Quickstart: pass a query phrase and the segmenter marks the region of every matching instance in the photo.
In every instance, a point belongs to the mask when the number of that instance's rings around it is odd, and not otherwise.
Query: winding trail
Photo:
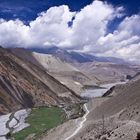
[[[87,119],[87,115],[89,114],[89,111],[86,104],[84,104],[84,108],[86,112],[82,118],[82,120],[79,124],[79,125],[75,131],[69,136],[64,140],[68,140],[75,136],[81,129],[82,128],[84,123]]]
[[[100,97],[107,91],[112,87],[118,84],[123,84],[127,82],[115,82],[117,83],[105,84],[101,86],[105,88],[97,89],[99,88],[92,90],[86,90],[88,91],[84,93],[83,96],[87,97],[91,99],[96,97]],[[73,137],[78,133],[79,133],[79,132],[82,128],[84,124],[84,123],[87,119],[87,115],[89,114],[89,111],[87,107],[87,104],[84,104],[84,108],[86,112],[84,116],[82,117],[82,121],[79,123],[77,128],[76,129],[71,135],[64,139],[65,140],[69,140]]]

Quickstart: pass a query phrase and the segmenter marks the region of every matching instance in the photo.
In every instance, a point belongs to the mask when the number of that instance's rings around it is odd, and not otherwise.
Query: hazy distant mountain
[[[37,48],[30,49],[30,50],[35,51],[41,53],[52,54],[54,56],[58,57],[63,61],[65,61],[69,63],[80,62],[78,63],[90,62],[94,61],[101,62],[111,62],[119,64],[121,64],[128,63],[122,59],[113,57],[99,57],[89,54],[76,52],[72,51],[68,51],[64,49],[61,49],[57,47],[50,47],[52,48],[47,48],[43,49]]]

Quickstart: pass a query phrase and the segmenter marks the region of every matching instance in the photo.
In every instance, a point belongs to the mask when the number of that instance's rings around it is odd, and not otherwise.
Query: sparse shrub
[[[102,138],[101,140],[108,140],[105,136],[103,137]]]
[[[127,75],[126,78],[127,79],[129,80],[133,78],[132,77],[131,75]]]
[[[6,138],[8,139],[11,138],[11,133],[10,132],[6,134]]]
[[[138,132],[137,135],[137,139],[135,140],[140,140],[140,132]]]
[[[97,139],[100,139],[101,138],[101,134],[99,134],[95,135],[96,140]]]
[[[112,136],[111,135],[110,132],[107,132],[108,137]]]

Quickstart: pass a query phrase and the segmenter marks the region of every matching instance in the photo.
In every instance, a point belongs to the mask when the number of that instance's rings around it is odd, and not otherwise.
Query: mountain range
[[[60,105],[78,103],[82,101],[80,95],[83,90],[87,87],[94,87],[102,83],[107,83],[126,80],[127,75],[133,76],[139,71],[139,67],[130,65],[110,62],[106,62],[107,58],[100,62],[102,58],[95,57],[90,55],[73,52],[69,52],[65,50],[56,48],[56,47],[43,50],[35,49],[30,50],[19,48],[5,49],[1,47],[0,50],[0,66],[1,64],[0,71],[0,114],[5,114],[5,113],[17,110],[21,108],[33,107],[34,106],[55,105],[59,106]],[[117,60],[116,59],[111,60]]]
[[[124,60],[119,58],[113,57],[100,57],[90,54],[86,53],[82,53],[74,51],[69,51],[65,49],[63,49],[56,47],[51,47],[49,48],[35,48],[29,49],[29,50],[41,53],[50,54],[59,58],[63,61],[70,63],[74,63],[79,62],[77,63],[91,62],[95,61],[100,62],[111,62],[119,64],[124,64],[129,63]]]
[[[54,47],[55,48],[43,49],[6,48],[0,47],[0,115],[6,114],[12,112],[25,108],[30,108],[46,106],[48,107],[55,106],[66,108],[71,111],[77,109],[77,106],[81,105],[87,101],[86,98],[82,97],[82,92],[90,90],[98,90],[103,88],[102,85],[116,83],[125,82],[125,84],[111,87],[103,96],[103,97],[92,99],[87,103],[89,111],[88,110],[88,115],[84,115],[84,121],[86,116],[86,122],[83,127],[87,129],[81,129],[81,133],[77,133],[73,138],[77,139],[77,137],[84,139],[89,139],[98,135],[102,135],[94,140],[98,140],[103,136],[111,139],[118,138],[123,137],[125,136],[131,138],[135,138],[132,134],[128,132],[128,127],[133,127],[135,134],[139,128],[139,123],[140,119],[139,115],[140,103],[139,93],[140,89],[140,66],[135,64],[128,63],[118,58],[109,58],[97,57],[87,54],[72,52]],[[48,136],[51,136],[51,139],[54,140],[53,134],[57,140],[57,135],[64,131],[66,127],[71,128],[71,124],[73,126],[72,130],[68,130],[71,132],[74,128],[73,124],[74,120],[70,120],[53,130],[48,132]],[[101,133],[103,115],[105,120],[105,133]]]

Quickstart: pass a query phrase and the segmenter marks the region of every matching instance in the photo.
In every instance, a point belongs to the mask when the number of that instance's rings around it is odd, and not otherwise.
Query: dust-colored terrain
[[[30,107],[37,106],[63,105],[76,103],[80,102],[81,98],[73,91],[61,83],[46,71],[40,67],[38,67],[35,65],[18,57],[13,54],[8,50],[1,48],[0,49],[0,114],[5,114],[5,113],[14,111],[22,108],[26,108]]]
[[[103,97],[108,99],[106,100],[96,107],[91,110],[88,116],[87,120],[88,120],[85,126],[85,128],[72,140],[89,140],[87,139],[96,140],[101,140],[107,138],[105,139],[112,140],[131,140],[135,139],[137,134],[140,130],[140,79],[134,82],[128,82],[127,84],[123,85],[119,85],[110,93],[114,96]],[[93,106],[95,106],[97,102],[93,102]]]
[[[74,91],[78,94],[80,94],[85,85],[91,85],[89,86],[96,85],[97,82],[99,82],[98,78],[97,78],[94,76],[92,76],[92,78],[83,73],[75,67],[70,64],[69,64],[55,56],[49,55],[51,54],[46,54],[34,52],[31,52],[24,49],[20,49],[16,48],[17,49],[11,49],[12,52],[17,56],[38,66],[39,67],[41,67],[51,75],[57,79],[60,82],[68,87]]]
[[[95,98],[89,101],[87,105],[89,112],[88,116],[87,114],[87,119],[80,131],[75,135],[71,138],[68,140],[101,140],[105,139],[110,140],[133,140],[135,139],[137,134],[140,130],[140,79],[136,81],[131,81],[125,84],[119,85],[118,85],[112,89],[108,95],[107,93],[105,97]],[[80,119],[78,120],[72,120],[52,130],[45,136],[43,140],[65,140],[72,134],[73,134],[76,129],[76,126],[78,126]]]
[[[117,64],[109,62],[88,62],[84,63],[78,63],[74,65],[80,70],[88,75],[90,75],[90,77],[94,77],[95,76],[97,77],[99,81],[98,83],[101,84],[106,83],[110,83],[120,81],[125,81],[127,77],[127,75],[131,75],[133,77],[136,73],[140,71],[140,67],[139,65],[123,64]]]
[[[116,140],[134,140],[137,134],[140,130],[140,85],[139,68],[138,66],[99,62],[92,62],[75,64],[77,68],[51,55],[29,52],[23,49],[6,49],[0,48],[0,114],[4,114],[24,108],[30,108],[40,106],[56,106],[63,107],[68,116],[72,111],[73,109],[77,111],[76,117],[74,113],[73,119],[60,125],[44,134],[43,140]],[[92,98],[85,106],[84,104],[85,114],[80,118],[76,118],[83,114],[81,107],[84,100],[81,96],[81,90],[88,88],[91,90],[98,90],[97,92],[93,91],[90,94],[98,93],[100,91],[104,91],[104,87],[100,88],[96,84],[111,83],[127,80],[127,78],[131,79],[129,82],[111,87],[103,96],[104,97]],[[86,93],[84,97],[89,94]],[[96,96],[89,96],[90,98]],[[100,97],[102,94],[99,93]]]

